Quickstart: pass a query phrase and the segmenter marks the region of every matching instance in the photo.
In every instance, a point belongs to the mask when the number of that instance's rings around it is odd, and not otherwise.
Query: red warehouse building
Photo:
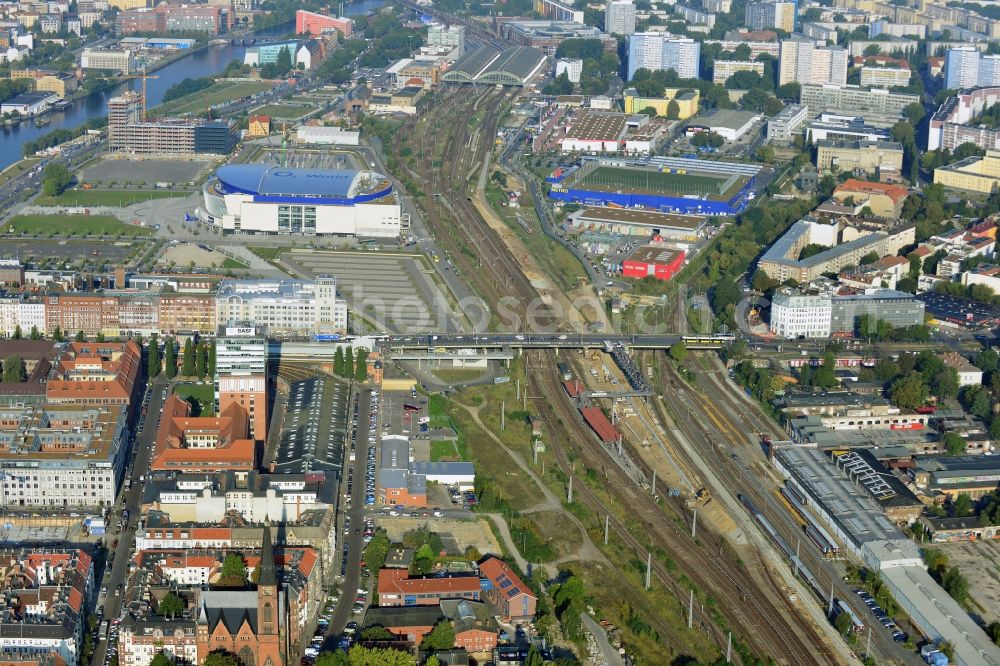
[[[684,260],[684,252],[680,251],[651,246],[642,246],[627,259],[622,262],[622,273],[624,277],[633,278],[639,278],[654,277],[660,280],[669,280],[682,269]]]

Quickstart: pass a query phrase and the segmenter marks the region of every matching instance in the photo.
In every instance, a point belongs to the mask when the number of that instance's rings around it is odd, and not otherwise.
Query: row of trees
[[[203,378],[214,374],[216,361],[216,348],[215,341],[201,341],[194,343],[190,337],[183,344],[181,366],[178,370],[176,342],[173,338],[167,338],[163,345],[164,352],[161,360],[158,336],[154,334],[149,341],[147,355],[147,373],[150,380],[154,379],[163,371],[169,380],[175,378],[179,371],[182,376],[189,377]]]
[[[363,348],[358,349],[356,356],[351,346],[347,346],[345,351],[345,347],[338,347],[335,352],[334,361],[334,374],[337,376],[351,379],[352,378],[360,382],[366,381],[367,377],[367,350]]]

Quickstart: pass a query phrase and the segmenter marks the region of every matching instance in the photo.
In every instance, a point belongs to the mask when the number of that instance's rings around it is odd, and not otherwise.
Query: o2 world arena
[[[204,186],[201,218],[228,233],[355,236],[364,237],[397,237],[401,228],[401,209],[392,194],[392,182],[384,175],[368,171],[287,168],[273,165],[239,164],[221,166]]]

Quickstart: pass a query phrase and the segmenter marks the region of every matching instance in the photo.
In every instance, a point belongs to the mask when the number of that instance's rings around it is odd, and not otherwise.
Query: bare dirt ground
[[[979,608],[979,612],[987,623],[1000,620],[1000,543],[993,541],[977,541],[941,544],[934,545],[947,555],[952,565],[957,566],[970,582],[969,593]]]
[[[176,266],[182,267],[189,266],[193,260],[195,267],[211,268],[212,267],[221,268],[227,257],[219,252],[212,250],[204,250],[194,243],[182,243],[165,248],[156,263],[166,265],[173,261]]]
[[[379,526],[385,529],[390,540],[396,542],[400,542],[406,532],[426,526],[432,531],[440,535],[449,551],[459,554],[470,546],[474,546],[480,553],[501,553],[501,548],[485,520],[460,520],[439,518],[387,517],[379,519]]]

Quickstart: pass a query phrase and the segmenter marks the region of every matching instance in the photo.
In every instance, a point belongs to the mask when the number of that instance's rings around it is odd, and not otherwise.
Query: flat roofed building
[[[775,141],[788,142],[793,140],[799,129],[807,122],[809,111],[807,106],[799,104],[790,104],[769,120],[767,124],[766,135],[768,141]]]
[[[817,143],[816,167],[821,171],[828,171],[836,166],[840,172],[853,172],[868,175],[880,174],[884,172],[897,174],[902,170],[903,156],[902,145],[897,142],[885,141],[846,141],[824,140]]]
[[[620,148],[620,140],[624,132],[626,123],[626,116],[622,113],[594,111],[582,111],[574,119],[561,142],[561,151],[566,152],[617,152]]]
[[[705,225],[705,217],[664,213],[640,209],[631,209],[600,207],[588,207],[570,214],[568,220],[574,232],[590,231],[616,233],[629,236],[650,235],[659,235],[665,239],[692,242],[700,236]]]
[[[133,52],[129,50],[123,51],[107,49],[101,49],[85,48],[82,53],[80,63],[82,69],[105,69],[119,72],[126,75],[133,73],[135,68]]]
[[[252,439],[263,442],[267,437],[268,409],[266,368],[268,347],[264,331],[251,325],[230,325],[219,328],[216,339],[215,403],[220,414],[224,413],[233,403],[247,412],[249,420],[249,434]]]
[[[820,85],[802,84],[799,102],[811,109],[834,110],[845,110],[855,114],[862,114],[871,112],[886,114],[901,114],[908,105],[919,102],[919,96],[913,94],[892,92],[887,89],[867,88],[851,85]]]
[[[1000,151],[987,150],[986,155],[982,157],[973,156],[959,161],[950,165],[939,167],[934,170],[934,182],[950,188],[985,194],[990,194],[1000,189]]]
[[[347,328],[347,303],[337,295],[336,279],[330,276],[319,276],[312,282],[292,280],[226,280],[220,283],[216,297],[217,321],[220,326],[254,322],[256,326],[265,328],[271,337],[331,335],[343,335]]]
[[[124,405],[108,404],[90,406],[46,403],[24,407],[2,408],[0,415],[0,506],[10,508],[54,509],[72,507],[109,507],[114,504],[119,484],[123,477],[128,456],[127,410]]]
[[[696,114],[699,107],[700,92],[695,89],[673,88],[665,88],[663,98],[641,97],[634,88],[624,90],[624,109],[626,114],[634,114],[643,112],[646,108],[653,108],[658,116],[684,120]],[[672,115],[672,101],[676,106]]]
[[[728,141],[736,141],[746,135],[761,118],[760,114],[754,112],[725,109],[717,109],[713,112],[704,114],[693,119],[687,124],[686,133],[691,136],[703,131],[713,132]]]
[[[738,72],[744,71],[753,72],[763,77],[764,71],[764,62],[729,60],[715,60],[713,67],[713,82],[717,84],[725,84],[728,79]]]

